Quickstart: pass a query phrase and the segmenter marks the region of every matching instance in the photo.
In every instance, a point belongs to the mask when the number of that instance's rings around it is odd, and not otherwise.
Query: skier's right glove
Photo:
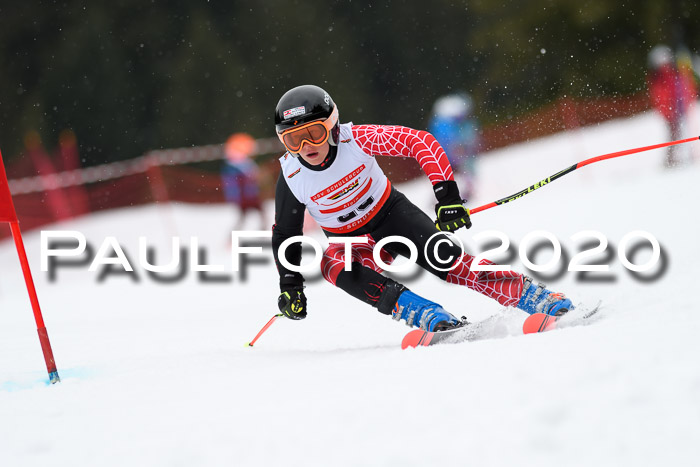
[[[304,319],[307,315],[307,300],[303,291],[303,286],[295,286],[293,287],[283,288],[278,298],[278,307],[282,314],[288,318],[295,320],[299,320]]]

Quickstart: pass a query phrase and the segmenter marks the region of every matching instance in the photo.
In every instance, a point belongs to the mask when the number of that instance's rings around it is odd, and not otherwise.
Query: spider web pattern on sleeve
[[[353,137],[362,150],[368,154],[401,157],[412,157],[417,160],[421,168],[429,178],[433,185],[441,181],[454,180],[453,172],[445,152],[433,135],[425,131],[400,126],[378,125],[357,125],[352,127]]]

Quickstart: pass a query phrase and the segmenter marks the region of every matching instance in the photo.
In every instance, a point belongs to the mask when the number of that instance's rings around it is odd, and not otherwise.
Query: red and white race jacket
[[[347,123],[340,125],[336,158],[328,168],[318,171],[311,170],[303,166],[298,159],[286,154],[280,158],[282,173],[290,190],[299,202],[305,205],[311,216],[324,230],[335,233],[350,232],[364,225],[377,213],[391,192],[391,184],[375,159],[375,155],[406,157],[415,157],[433,184],[446,180],[453,180],[452,170],[443,149],[430,133],[401,126],[367,125],[355,125]]]

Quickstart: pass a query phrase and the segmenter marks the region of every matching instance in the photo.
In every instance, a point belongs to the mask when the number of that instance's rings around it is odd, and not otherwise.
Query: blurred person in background
[[[251,210],[258,211],[260,218],[260,228],[264,229],[264,218],[258,182],[259,175],[258,166],[250,159],[256,149],[256,143],[253,137],[245,133],[235,133],[229,137],[224,146],[224,151],[226,158],[222,171],[222,182],[225,199],[239,208],[239,215],[232,230],[239,230],[243,227],[246,215]]]
[[[82,168],[76,134],[70,129],[63,129],[59,136],[59,144],[57,150],[57,157],[60,162],[62,171],[77,171]],[[72,212],[74,216],[86,214],[90,212],[90,204],[89,197],[85,184],[75,184],[64,189],[70,201]]]
[[[662,114],[669,127],[671,140],[677,140],[682,138],[682,126],[697,97],[697,89],[689,59],[688,62],[689,70],[684,67],[679,67],[671,48],[665,45],[657,45],[650,52],[648,56],[648,85],[651,102],[654,108]],[[678,146],[672,146],[667,154],[665,163],[667,167],[674,167],[679,161]]]
[[[25,153],[31,160],[38,175],[41,175],[40,182],[44,190],[43,199],[45,200],[48,212],[55,222],[71,218],[73,214],[70,201],[65,188],[50,182],[50,177],[55,176],[58,172],[55,162],[45,148],[38,130],[30,130],[25,133],[24,141],[25,145]]]
[[[478,122],[473,115],[473,100],[466,92],[461,92],[443,96],[437,99],[434,104],[428,129],[444,149],[451,165],[461,193],[468,199],[473,197],[475,193],[476,170],[476,158],[480,150],[480,139]]]

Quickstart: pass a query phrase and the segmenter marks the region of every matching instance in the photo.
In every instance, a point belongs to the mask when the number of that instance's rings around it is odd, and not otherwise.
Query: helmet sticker
[[[330,97],[328,93],[326,92],[324,92],[324,101],[326,105],[330,105]]]
[[[285,120],[288,119],[301,115],[302,115],[307,112],[306,111],[304,106],[301,106],[290,109],[289,109],[283,112],[283,117]]]

